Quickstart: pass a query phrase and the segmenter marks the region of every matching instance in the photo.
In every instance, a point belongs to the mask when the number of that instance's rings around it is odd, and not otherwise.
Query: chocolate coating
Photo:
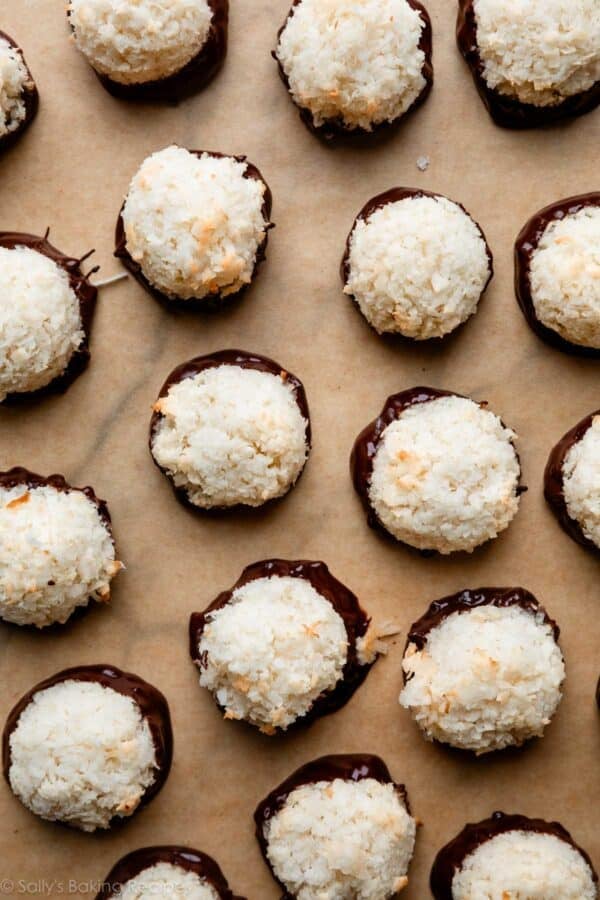
[[[272,559],[258,562],[247,566],[234,586],[217,597],[203,613],[192,613],[189,626],[190,652],[193,661],[200,667],[206,667],[205,654],[199,654],[199,643],[210,614],[230,603],[234,591],[255,580],[274,576],[304,579],[323,597],[327,600],[344,622],[348,641],[348,652],[341,679],[332,690],[321,694],[307,713],[286,729],[288,731],[298,725],[305,726],[319,718],[337,711],[345,705],[364,681],[373,663],[361,665],[358,659],[356,643],[367,631],[370,619],[361,607],[355,595],[332,575],[325,563],[317,561]]]
[[[461,833],[439,851],[432,868],[430,879],[430,887],[435,900],[453,900],[452,883],[454,876],[461,868],[466,858],[483,844],[497,836],[512,831],[522,831],[553,836],[569,844],[578,851],[592,870],[594,881],[598,882],[598,877],[586,852],[576,844],[567,830],[557,822],[549,822],[539,819],[531,819],[521,815],[510,815],[497,811],[490,818],[475,824],[467,824]]]
[[[70,285],[79,302],[81,325],[84,335],[80,345],[73,353],[64,371],[47,385],[34,391],[13,393],[8,395],[3,402],[9,404],[39,399],[50,394],[64,392],[86,368],[90,358],[89,341],[98,291],[89,281],[89,277],[96,269],[84,275],[81,269],[81,264],[90,254],[78,259],[67,256],[48,242],[48,233],[43,237],[18,232],[0,231],[0,247],[8,249],[23,246],[38,252],[52,260],[67,273]]]
[[[16,129],[4,135],[0,136],[0,153],[14,144],[31,124],[37,114],[39,106],[39,94],[30,70],[25,59],[24,53],[18,44],[7,34],[0,30],[0,39],[4,39],[9,45],[18,51],[29,77],[29,81],[24,89],[23,96],[23,100],[25,108],[25,116]]]
[[[578,521],[572,518],[569,514],[564,495],[563,467],[566,456],[574,445],[581,441],[591,426],[594,418],[600,414],[599,409],[584,418],[561,438],[549,455],[544,474],[544,496],[562,528],[571,538],[582,546],[600,556],[600,548],[593,541],[586,537]]]
[[[268,232],[273,226],[270,222],[272,207],[272,193],[258,168],[247,161],[246,156],[231,156],[238,162],[247,164],[243,177],[262,182],[265,186],[261,212],[266,225],[265,235],[257,250],[251,282],[243,286],[236,292],[223,297],[219,291],[208,294],[203,298],[191,298],[187,300],[178,297],[173,298],[151,284],[144,274],[140,265],[131,256],[128,250],[125,230],[122,214],[125,202],[121,208],[116,224],[114,256],[120,259],[122,263],[143,288],[152,296],[170,310],[176,309],[181,311],[202,312],[215,312],[223,309],[225,304],[241,298],[251,285],[261,263],[265,260],[268,241]],[[204,154],[214,158],[226,158],[226,154],[202,150],[188,151],[199,158]]]
[[[96,896],[96,900],[105,900],[121,896],[124,885],[145,870],[161,863],[168,863],[195,874],[206,881],[215,891],[221,900],[245,900],[245,898],[233,894],[219,866],[210,856],[197,850],[180,846],[153,846],[136,850],[121,858],[111,870],[104,880],[100,891]]]
[[[424,24],[418,47],[425,55],[422,71],[426,83],[420,94],[406,111],[391,122],[385,121],[375,125],[370,131],[361,127],[352,128],[345,124],[342,116],[327,120],[318,126],[314,124],[312,113],[309,109],[298,104],[291,93],[289,80],[275,50],[271,53],[277,63],[280,76],[303,122],[312,133],[328,142],[343,141],[351,137],[373,138],[395,128],[406,116],[424,103],[432,89],[433,83],[432,42],[432,27],[429,15],[425,7],[417,0],[407,0],[408,4],[418,12]],[[294,0],[286,18],[277,35],[277,44],[295,8],[303,0]]]
[[[341,261],[340,272],[342,283],[346,287],[350,274],[350,253],[352,236],[359,221],[367,221],[373,213],[389,204],[392,204],[410,198],[424,197],[449,199],[444,195],[428,191],[420,188],[394,187],[370,199],[359,212],[347,237],[344,254]],[[462,204],[452,201],[474,222],[485,244],[489,265],[489,276],[480,295],[480,301],[493,277],[493,256],[485,235],[479,224],[475,221]],[[386,332],[405,340],[415,341],[396,332]],[[438,342],[448,336],[428,338],[429,341]],[[358,309],[358,304],[354,295],[349,295],[352,300]]]
[[[311,428],[308,404],[303,384],[296,376],[286,370],[270,358],[240,350],[232,349],[215,352],[205,356],[197,357],[182,364],[172,371],[161,388],[158,399],[166,396],[172,386],[207,369],[228,365],[265,372],[285,379],[294,389],[295,398],[302,416],[306,421],[305,437],[308,450],[311,446]],[[190,501],[184,488],[176,486],[172,477],[167,470],[157,463],[152,452],[153,438],[159,423],[164,416],[155,409],[150,424],[149,447],[155,464],[170,481],[177,499],[189,508],[205,513],[246,509],[254,509],[243,504],[228,507],[205,509],[194,504]],[[279,497],[269,501],[257,509],[262,509],[269,504],[283,498]]]
[[[148,723],[156,753],[155,780],[145,791],[141,799],[139,808],[147,804],[159,793],[166,781],[171,767],[173,751],[173,740],[169,708],[166,699],[159,690],[136,675],[125,672],[114,666],[107,664],[94,665],[68,668],[42,681],[29,690],[17,703],[10,712],[7,718],[2,737],[3,771],[6,781],[10,786],[9,775],[11,760],[10,738],[22,713],[37,693],[68,680],[97,683],[132,699],[138,706],[143,717]],[[111,826],[132,817],[116,817],[111,821]]]
[[[573,343],[564,338],[557,332],[543,324],[537,317],[531,292],[530,275],[532,258],[547,227],[554,221],[560,221],[569,215],[573,215],[588,206],[600,206],[600,192],[591,192],[557,201],[537,212],[525,225],[517,237],[515,245],[515,292],[520,307],[531,329],[549,345],[573,355],[592,358],[600,358],[600,349]]]
[[[484,76],[484,66],[480,56],[477,38],[477,21],[472,0],[459,0],[457,24],[457,42],[460,50],[470,69],[477,89],[484,104],[495,123],[505,128],[520,129],[534,128],[555,123],[567,118],[579,116],[591,111],[600,103],[600,81],[585,92],[574,95],[553,106],[537,106],[519,101],[518,99],[504,94],[489,86]]]

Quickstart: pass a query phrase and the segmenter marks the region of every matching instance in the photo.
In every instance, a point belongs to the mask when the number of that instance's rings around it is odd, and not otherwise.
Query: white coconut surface
[[[490,275],[490,265],[485,242],[475,222],[459,205],[444,197],[410,196],[384,205],[364,219],[358,219],[351,235],[348,260],[349,270],[345,292],[354,297],[367,321],[379,332],[396,332],[416,340],[441,337],[451,332],[474,313]]]
[[[276,53],[288,79],[290,91],[296,103],[310,111],[315,127],[331,119],[342,118],[345,127],[371,130],[374,124],[393,121],[407,111],[424,89],[426,81],[422,73],[425,56],[419,45],[424,25],[421,15],[404,0],[364,0],[360,4],[349,0],[303,0],[293,10],[280,37]]]
[[[180,866],[164,862],[160,862],[143,870],[137,875],[123,884],[118,895],[123,900],[152,900],[158,898],[162,900],[219,900],[219,896],[212,885],[194,872],[184,869]]]
[[[247,164],[230,157],[215,157],[205,152],[199,157],[184,148],[172,146],[153,154],[144,161],[131,182],[122,212],[127,250],[150,284],[169,297],[180,299],[201,299],[214,292],[224,296],[237,292],[251,281],[259,248],[264,239],[268,224],[262,210],[266,189],[264,181],[245,176]]]
[[[497,535],[509,525],[518,510],[517,490],[520,468],[512,440],[515,436],[496,415],[467,398],[448,396],[411,406],[385,429],[374,458],[369,493],[370,502],[384,527],[397,539],[419,549],[432,549],[444,554],[460,550],[469,551]]]
[[[600,206],[586,206],[577,212],[550,223],[545,229],[531,258],[530,269],[531,295],[537,318],[546,326],[571,343],[600,349]]]
[[[400,704],[409,711],[427,738],[481,754],[521,744],[532,737],[541,736],[555,713],[561,699],[565,670],[563,658],[550,625],[545,622],[542,613],[534,614],[518,606],[504,608],[487,605],[470,610],[453,613],[430,631],[424,649],[411,642],[407,647],[402,666],[408,680],[400,695]]]
[[[128,817],[136,810],[147,788],[155,782],[156,754],[150,728],[139,707],[132,699],[97,683],[66,680],[37,693],[22,713],[10,737],[11,761],[9,779],[12,790],[26,807],[41,818],[67,823],[87,832],[108,828],[113,817]]]
[[[26,115],[26,109],[24,95],[26,90],[31,87],[31,79],[21,53],[18,49],[12,46],[7,40],[0,36],[0,138],[14,132],[24,120]]]
[[[208,37],[212,19],[212,12],[206,0],[82,0],[68,0],[67,10],[76,45],[96,71],[118,83],[126,85],[149,82],[163,79],[178,72],[200,52]]]
[[[509,4],[503,0],[474,0],[477,29],[477,42],[487,84],[501,93],[525,103],[541,107],[557,105],[567,98],[588,90],[600,79],[600,8],[596,0],[513,0]]]
[[[79,347],[84,337],[78,299],[71,287],[67,273],[51,259],[28,247],[0,248],[0,402],[7,394],[33,391],[46,386],[64,372],[73,354]]]
[[[296,900],[389,900],[408,884],[407,872],[414,850],[416,824],[393,786],[368,778],[357,782],[339,779],[299,787],[290,794],[283,806],[266,824],[267,854],[276,876]]]
[[[62,491],[50,486],[31,487],[18,485],[9,489],[0,487],[0,619],[20,625],[45,626],[66,621],[77,607],[87,605],[90,599],[106,602],[110,599],[110,581],[123,566],[115,558],[115,550],[110,533],[95,504],[81,491]]]
[[[562,468],[563,480],[563,493],[569,516],[578,522],[585,536],[600,548],[600,416],[595,416],[585,435],[570,448],[565,457]]]
[[[570,844],[553,835],[516,830],[500,834],[485,842],[467,857],[452,880],[452,900],[543,900],[596,900],[598,895],[591,868],[581,854]]]
[[[307,458],[306,423],[297,404],[295,390],[283,377],[234,365],[223,365],[203,371],[172,386],[166,395],[154,407],[162,414],[152,440],[152,453],[158,464],[169,472],[177,486],[183,488],[192,503],[202,508],[227,507],[239,504],[257,506],[286,493],[299,477]]]

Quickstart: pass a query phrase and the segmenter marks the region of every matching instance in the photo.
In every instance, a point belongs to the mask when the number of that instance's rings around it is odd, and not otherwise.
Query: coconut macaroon
[[[83,260],[68,257],[49,243],[46,237],[0,231],[0,401],[17,399],[49,390],[64,390],[86,367],[90,357],[88,343],[97,291],[82,272],[80,267]]]
[[[110,828],[117,820],[129,817],[158,793],[168,776],[172,755],[172,733],[167,702],[158,690],[138,677],[105,664],[65,670],[37,685],[20,700],[9,714],[3,734],[4,775],[15,795],[26,808],[43,819],[59,822],[87,832]]]
[[[565,671],[564,661],[558,643],[559,629],[533,595],[521,588],[482,588],[475,590],[466,590],[433,603],[424,616],[411,626],[402,665],[405,684],[400,696],[400,704],[409,711],[428,740],[435,740],[456,748],[482,754],[522,744],[533,737],[541,736],[554,715],[561,700]]]
[[[600,191],[558,201],[535,214],[525,225],[517,238],[515,247],[516,287],[518,302],[531,328],[546,342],[567,352],[600,358]]]
[[[75,44],[94,70],[105,87],[114,95],[131,99],[176,100],[202,88],[216,73],[224,61],[227,47],[228,0],[154,0],[142,3],[137,0],[68,0],[67,13]]]
[[[458,44],[471,70],[479,92],[495,121],[500,125],[519,128],[543,125],[570,116],[580,115],[594,109],[600,101],[600,12],[596,0],[575,0],[569,4],[561,0],[517,0],[509,5],[501,0],[460,0],[457,30]]]
[[[515,435],[496,415],[471,399],[426,387],[417,387],[389,397],[379,417],[363,430],[356,440],[351,457],[351,470],[355,488],[366,509],[369,524],[384,531],[399,541],[419,550],[447,554],[458,551],[470,552],[508,527],[518,509],[520,490],[520,463],[513,444]]]
[[[407,871],[414,851],[416,823],[411,815],[405,788],[394,783],[386,766],[379,757],[358,754],[322,757],[302,767],[273,791],[257,808],[255,816],[257,838],[266,861],[286,896],[295,900],[343,900],[350,897],[359,900],[392,900],[408,883]]]
[[[231,350],[196,358],[180,366],[169,375],[154,406],[150,429],[150,449],[155,463],[170,480],[179,499],[198,509],[229,509],[240,506],[258,507],[287,493],[300,477],[309,454],[311,434],[307,401],[302,383],[273,360],[243,351]]]
[[[0,151],[14,142],[33,120],[37,112],[39,101],[38,91],[21,49],[8,35],[0,30]]]
[[[305,123],[313,130],[327,138],[345,134],[371,132],[378,127],[394,123],[427,97],[433,81],[431,58],[431,25],[426,9],[415,0],[367,0],[358,4],[349,0],[296,0],[279,34],[277,47],[274,53],[283,80]]]
[[[264,258],[270,224],[271,194],[259,171],[242,157],[236,157],[172,146],[153,154],[144,161],[132,180],[117,223],[115,254],[148,291],[171,306],[176,303],[187,309],[214,309],[224,298],[236,294],[249,285],[259,264]]]
[[[234,587],[223,593],[202,613],[193,613],[190,622],[190,650],[192,658],[200,670],[200,685],[208,689],[227,719],[247,721],[269,735],[286,730],[294,724],[306,724],[321,716],[336,711],[348,701],[365,678],[378,653],[385,650],[354,594],[333,577],[324,562],[292,561],[275,559],[258,562],[247,567]]]
[[[360,212],[349,235],[342,264],[343,291],[355,300],[364,317],[378,333],[396,333],[417,341],[443,337],[453,331],[475,313],[479,302],[492,276],[492,256],[481,229],[462,206],[443,196],[412,188],[394,188],[370,200]]]
[[[567,830],[559,823],[496,812],[488,819],[475,824],[469,824],[438,853],[432,869],[430,883],[435,900],[557,900],[595,900],[598,896],[598,879],[589,857],[575,842]]]
[[[124,566],[116,559],[109,512],[105,502],[98,499],[92,488],[73,488],[61,475],[40,476],[20,467],[0,474],[0,619],[19,625],[32,625],[40,628],[67,621],[76,609],[86,607],[90,601],[109,602],[111,580]]]

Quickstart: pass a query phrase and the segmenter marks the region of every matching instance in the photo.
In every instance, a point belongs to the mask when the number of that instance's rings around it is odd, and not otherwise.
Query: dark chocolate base
[[[431,91],[433,83],[432,44],[432,26],[428,12],[418,0],[407,0],[410,6],[418,11],[424,24],[419,43],[419,48],[425,55],[422,73],[426,83],[420,94],[406,111],[394,120],[374,124],[370,130],[360,127],[349,127],[344,121],[342,116],[327,120],[320,125],[315,125],[312,112],[296,102],[291,93],[289,79],[274,49],[272,55],[278,66],[280,77],[299,112],[300,118],[311,132],[328,143],[347,143],[352,138],[369,144],[376,138],[389,132],[393,132],[406,117],[424,103]],[[303,0],[294,0],[286,18],[277,35],[277,44],[295,8]]]
[[[208,883],[215,891],[221,900],[245,900],[245,898],[233,894],[218,864],[208,855],[191,848],[179,846],[154,846],[139,849],[128,854],[120,859],[105,878],[95,900],[107,900],[114,897],[120,897],[126,883],[144,871],[160,863],[167,863],[197,875]]]
[[[71,288],[78,299],[82,329],[85,334],[80,345],[73,353],[63,373],[55,378],[47,385],[34,391],[10,393],[2,402],[7,405],[35,401],[51,394],[63,393],[87,367],[90,358],[89,343],[94,312],[98,291],[88,280],[94,269],[85,276],[81,270],[81,264],[90,254],[78,259],[66,256],[47,241],[48,231],[44,237],[40,237],[24,233],[1,231],[0,236],[0,247],[12,249],[18,246],[24,246],[36,251],[47,257],[64,269],[68,276]]]
[[[276,733],[289,732],[296,727],[305,727],[317,719],[341,709],[351,698],[366,678],[373,663],[363,665],[359,662],[356,645],[358,639],[364,636],[371,621],[353,593],[333,576],[323,562],[302,560],[298,561],[272,559],[255,563],[245,568],[241,576],[231,589],[220,594],[203,613],[192,613],[189,626],[190,654],[196,666],[206,668],[206,656],[198,653],[198,645],[211,614],[229,604],[234,591],[255,580],[274,576],[299,578],[308,581],[317,592],[328,601],[344,622],[348,640],[348,654],[341,678],[332,690],[321,694],[314,702],[309,711],[285,729],[275,729]]]
[[[430,888],[435,900],[453,900],[452,883],[454,876],[461,868],[466,858],[483,844],[501,834],[513,831],[522,831],[553,836],[573,847],[581,855],[592,871],[595,883],[599,880],[588,854],[577,845],[567,830],[557,822],[549,822],[539,819],[531,819],[521,815],[510,815],[495,811],[490,818],[475,824],[467,824],[461,833],[439,851],[432,868],[430,878]]]
[[[17,725],[21,714],[36,694],[59,683],[69,680],[98,683],[132,699],[139,706],[141,714],[148,722],[156,753],[156,770],[155,781],[147,788],[142,797],[138,809],[129,817],[114,816],[110,824],[111,828],[128,820],[155,797],[165,784],[171,767],[173,751],[173,740],[169,708],[166,699],[159,690],[136,675],[124,672],[114,666],[106,664],[68,668],[38,683],[23,696],[8,714],[2,737],[3,771],[5,779],[10,786],[9,773],[11,765],[10,737]]]
[[[472,0],[459,0],[459,6],[457,22],[457,41],[459,48],[469,67],[477,90],[484,104],[495,123],[502,127],[514,129],[528,129],[554,124],[568,118],[576,117],[588,113],[597,107],[600,102],[600,81],[589,90],[565,99],[559,104],[544,107],[523,103],[517,99],[503,94],[489,86],[484,77],[484,66],[480,56],[477,40],[477,23]]]
[[[573,355],[597,359],[600,358],[600,349],[572,343],[553,330],[544,325],[537,317],[531,293],[530,272],[532,258],[546,229],[553,221],[562,220],[567,216],[575,214],[587,206],[600,206],[600,192],[591,192],[557,201],[537,212],[525,225],[517,237],[515,245],[515,292],[520,307],[530,328],[545,342],[555,348]]]
[[[39,106],[39,94],[32,75],[25,59],[24,53],[18,44],[7,34],[0,30],[0,37],[9,43],[11,47],[15,48],[19,53],[26,69],[31,83],[31,87],[25,89],[23,96],[25,111],[25,116],[16,129],[0,137],[0,153],[10,148],[16,143],[31,124],[35,118],[37,114]]]
[[[253,282],[260,264],[266,259],[266,252],[269,230],[274,227],[270,220],[272,208],[272,193],[258,168],[247,161],[245,156],[231,157],[241,163],[247,163],[244,177],[261,182],[266,186],[261,210],[266,226],[264,238],[257,249],[254,267],[250,283],[241,287],[238,291],[223,296],[220,291],[209,294],[202,298],[192,298],[188,299],[174,298],[152,285],[145,276],[140,265],[131,256],[127,248],[127,242],[122,215],[124,204],[121,209],[116,223],[114,256],[120,259],[123,265],[146,291],[167,309],[185,312],[203,312],[212,313],[221,311],[224,307],[240,299],[249,288]],[[210,151],[192,150],[188,151],[200,158],[204,153],[215,158],[224,158],[226,154]]]
[[[172,371],[163,385],[157,399],[166,396],[172,386],[207,369],[214,368],[224,365],[231,365],[265,372],[282,378],[294,388],[295,398],[302,416],[307,422],[305,433],[308,452],[311,447],[311,428],[308,404],[303,384],[296,376],[286,370],[270,358],[240,350],[233,349],[220,351],[185,362]],[[233,511],[259,511],[283,499],[300,478],[305,468],[284,495],[265,502],[259,507],[251,507],[243,503],[227,507],[202,508],[191,502],[185,488],[177,487],[170,473],[157,463],[152,452],[153,438],[159,423],[163,417],[161,413],[154,411],[150,423],[149,446],[154,463],[169,480],[177,499],[186,507],[203,514],[218,515]]]
[[[389,204],[395,203],[413,197],[447,198],[443,195],[418,188],[395,187],[374,197],[363,206],[356,218],[346,240],[345,249],[340,268],[340,274],[343,285],[347,285],[350,274],[350,252],[352,235],[359,221],[367,221],[373,213]],[[492,253],[484,233],[479,224],[475,221],[462,204],[452,201],[474,222],[485,244],[489,265],[489,275],[480,295],[479,302],[481,301],[494,274]],[[385,332],[381,334],[400,338],[412,344],[416,343],[433,345],[439,343],[468,323],[468,318],[451,332],[440,337],[429,338],[424,341],[418,341],[399,332]],[[355,296],[348,295],[363,318],[372,330],[377,331],[362,314]]]

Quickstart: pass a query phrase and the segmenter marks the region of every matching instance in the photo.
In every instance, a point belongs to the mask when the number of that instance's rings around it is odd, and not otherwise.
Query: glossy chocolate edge
[[[321,694],[306,713],[285,729],[276,729],[276,733],[289,733],[294,727],[307,726],[317,719],[335,712],[342,708],[351,698],[364,681],[375,661],[363,665],[359,662],[356,643],[367,631],[370,619],[361,606],[356,596],[342,583],[332,575],[326,564],[320,561],[269,559],[254,563],[246,567],[233,587],[223,592],[202,612],[192,613],[189,625],[189,648],[192,659],[197,666],[205,668],[204,654],[200,655],[198,645],[210,614],[226,606],[236,590],[255,580],[274,576],[299,578],[308,581],[318,594],[327,600],[343,621],[348,640],[348,652],[341,678],[332,689]],[[219,709],[223,710],[214,697]]]
[[[121,896],[123,886],[143,871],[160,863],[167,863],[197,875],[214,888],[220,900],[245,900],[245,898],[233,894],[221,869],[214,859],[208,855],[195,849],[177,845],[164,845],[140,848],[124,856],[116,863],[103,881],[95,900],[105,900]]]
[[[310,414],[305,390],[301,380],[270,358],[258,354],[236,349],[215,352],[207,355],[194,358],[178,366],[169,374],[160,391],[157,399],[166,396],[172,386],[205,370],[223,365],[229,365],[261,371],[280,377],[293,386],[295,399],[302,416],[306,422],[305,436],[307,447],[307,457],[301,472],[285,494],[267,501],[259,507],[251,507],[242,503],[226,507],[203,508],[190,501],[185,488],[175,486],[173,476],[155,460],[152,450],[154,434],[163,415],[155,410],[151,416],[149,435],[149,447],[152,458],[158,469],[168,478],[177,499],[186,507],[204,515],[217,514],[243,510],[250,511],[263,510],[270,505],[282,500],[297,483],[303,472],[310,453],[312,436]]]
[[[531,292],[530,277],[531,260],[546,229],[554,221],[559,221],[578,212],[588,206],[600,206],[600,192],[590,192],[560,200],[538,211],[524,225],[515,242],[515,293],[520,308],[531,330],[546,343],[555,348],[576,356],[600,359],[600,349],[572,343],[550,328],[546,326],[537,318]]]
[[[9,713],[5,725],[2,738],[3,772],[5,780],[10,785],[9,772],[11,764],[10,738],[17,724],[21,714],[36,694],[59,683],[69,680],[98,683],[132,699],[138,706],[143,717],[148,723],[156,753],[155,780],[143,793],[138,807],[131,816],[114,816],[110,824],[110,828],[118,823],[127,821],[156,796],[165,784],[171,767],[173,752],[173,738],[169,708],[166,698],[158,689],[138,676],[121,670],[109,664],[97,664],[68,668],[40,682],[23,695]]]
[[[410,198],[427,197],[435,199],[440,198],[449,200],[461,209],[475,225],[485,245],[489,266],[489,275],[481,292],[476,309],[472,315],[450,332],[440,337],[429,338],[424,341],[418,341],[399,332],[388,331],[381,334],[394,336],[413,343],[423,344],[440,342],[463,326],[475,315],[493,277],[494,273],[493,255],[484,232],[480,225],[471,215],[462,204],[449,198],[444,195],[419,188],[399,187],[394,187],[370,199],[362,208],[356,217],[346,240],[345,248],[340,267],[340,275],[344,288],[347,284],[350,272],[350,253],[352,236],[359,221],[367,221],[373,213],[389,204],[395,203]],[[353,294],[347,295],[363,318],[372,330],[377,331],[361,312],[358,302]]]
[[[477,40],[477,23],[472,0],[458,0],[459,4],[456,29],[457,42],[461,53],[470,69],[477,91],[494,122],[501,127],[515,129],[530,129],[552,124],[567,118],[577,117],[592,111],[600,102],[600,81],[587,91],[567,98],[560,103],[553,106],[540,107],[522,102],[489,87],[483,74],[484,68],[480,55]]]
[[[23,246],[38,252],[50,259],[64,270],[68,274],[70,286],[79,301],[79,308],[83,338],[79,346],[73,353],[64,371],[46,385],[34,391],[9,393],[3,403],[9,405],[37,400],[54,393],[63,393],[87,367],[90,359],[89,343],[98,291],[89,281],[90,273],[84,275],[81,270],[81,263],[86,257],[78,259],[67,256],[49,243],[47,236],[41,237],[25,233],[0,231],[0,247],[8,249]]]
[[[386,121],[373,125],[371,130],[360,127],[351,128],[345,125],[341,116],[326,121],[321,125],[315,126],[311,110],[298,104],[291,93],[289,79],[278,57],[276,49],[272,51],[272,57],[277,63],[279,74],[292,102],[297,108],[301,120],[312,133],[329,143],[338,141],[345,142],[354,137],[368,141],[379,135],[392,131],[411,113],[424,104],[430,93],[433,86],[434,74],[432,59],[433,39],[431,19],[425,7],[417,0],[407,0],[408,4],[418,12],[424,24],[418,46],[425,56],[421,74],[426,82],[420,94],[406,111],[391,121]],[[284,22],[278,31],[276,46],[278,46],[280,38],[295,8],[303,0],[294,0]]]
[[[433,864],[430,877],[430,887],[435,900],[453,900],[452,881],[456,872],[460,870],[465,859],[483,844],[497,836],[512,831],[523,831],[551,835],[567,843],[581,855],[592,871],[594,882],[599,880],[589,856],[573,839],[568,831],[559,822],[549,822],[539,819],[531,819],[519,814],[507,814],[497,811],[489,818],[478,823],[468,823],[459,834],[439,851]]]
[[[586,537],[580,524],[569,515],[564,495],[563,467],[566,456],[574,445],[581,441],[591,426],[594,418],[600,414],[599,409],[584,418],[564,435],[551,451],[544,472],[544,497],[562,528],[569,537],[582,546],[600,556],[600,548],[590,539]]]
[[[266,258],[269,231],[274,227],[270,220],[272,209],[272,193],[260,170],[247,160],[245,156],[232,156],[214,151],[198,150],[187,151],[200,158],[203,154],[215,158],[230,158],[247,165],[243,177],[263,182],[265,189],[261,210],[265,225],[265,234],[256,251],[255,261],[250,282],[238,290],[223,297],[219,291],[207,295],[203,298],[191,298],[187,300],[170,296],[152,285],[143,273],[141,265],[132,258],[127,248],[127,242],[122,214],[125,204],[124,200],[118,216],[115,232],[115,248],[114,255],[146,291],[167,309],[195,313],[202,312],[213,313],[221,311],[226,306],[242,298],[253,283],[260,265]]]
[[[29,77],[32,87],[26,87],[23,92],[23,98],[25,109],[25,115],[23,120],[19,124],[16,129],[0,137],[0,153],[14,145],[32,123],[37,114],[39,106],[39,93],[34,79],[25,57],[24,51],[14,39],[4,31],[0,30],[0,39],[4,39],[8,44],[18,52]]]
[[[380,757],[374,755],[357,753],[351,754],[327,755],[316,759],[302,766],[267,795],[258,805],[254,814],[255,834],[264,859],[274,879],[284,892],[283,900],[295,900],[287,890],[284,884],[278,880],[268,857],[268,843],[264,834],[264,825],[281,810],[291,793],[300,787],[324,781],[331,782],[337,779],[356,782],[367,779],[373,779],[383,784],[392,784],[410,815],[411,811],[405,785],[394,783],[386,765]]]

